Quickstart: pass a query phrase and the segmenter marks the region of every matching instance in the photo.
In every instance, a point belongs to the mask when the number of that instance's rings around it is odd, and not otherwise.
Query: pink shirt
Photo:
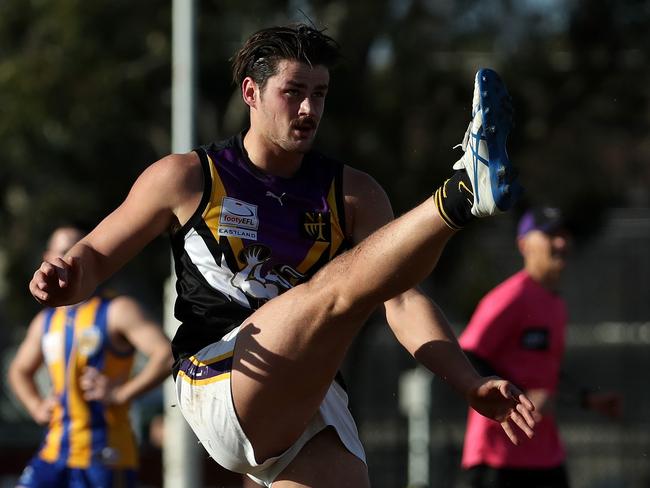
[[[543,388],[552,392],[556,391],[564,348],[567,314],[564,300],[532,280],[525,271],[520,271],[489,292],[480,302],[471,320],[459,339],[462,348],[473,353],[490,364],[499,375],[509,380],[523,390]],[[518,447],[512,444],[498,423],[484,417],[470,408],[468,418],[461,466],[468,468],[482,463],[497,468],[547,468],[559,466],[564,462],[565,452],[559,436],[555,418],[547,414],[535,427],[533,440],[524,436]]]

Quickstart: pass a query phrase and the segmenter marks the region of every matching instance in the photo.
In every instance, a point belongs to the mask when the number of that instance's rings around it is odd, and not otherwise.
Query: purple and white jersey
[[[218,340],[244,320],[255,309],[298,283],[308,280],[316,271],[346,249],[342,180],[343,164],[313,151],[306,154],[298,172],[292,178],[283,178],[263,173],[250,162],[243,147],[243,133],[229,139],[196,149],[203,167],[205,184],[203,198],[196,212],[184,226],[172,236],[172,249],[175,261],[177,298],[174,314],[182,323],[173,340],[173,347],[176,358],[185,357]]]

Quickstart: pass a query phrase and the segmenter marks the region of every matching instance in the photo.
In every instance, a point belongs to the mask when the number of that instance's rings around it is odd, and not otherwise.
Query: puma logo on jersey
[[[284,192],[280,195],[279,196],[274,193],[270,191],[266,191],[266,196],[276,199],[279,202],[280,206],[283,206],[283,202],[282,200],[284,196],[285,198],[286,193]]]

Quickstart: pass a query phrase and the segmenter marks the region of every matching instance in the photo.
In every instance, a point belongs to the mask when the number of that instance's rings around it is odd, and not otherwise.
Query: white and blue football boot
[[[499,75],[491,69],[481,69],[476,73],[472,107],[472,120],[461,144],[464,154],[454,165],[454,169],[466,171],[472,186],[474,199],[471,212],[475,217],[485,217],[506,211],[511,208],[523,190],[516,179],[516,172],[509,159],[506,148],[506,141],[513,124],[513,112],[511,98]]]

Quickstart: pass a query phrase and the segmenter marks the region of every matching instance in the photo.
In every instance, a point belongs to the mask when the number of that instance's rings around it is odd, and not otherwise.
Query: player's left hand
[[[505,433],[516,446],[519,442],[519,437],[512,424],[514,424],[529,438],[533,438],[535,422],[533,415],[535,408],[532,402],[516,387],[512,383],[497,377],[486,377],[481,379],[475,387],[471,389],[468,395],[468,402],[477,412],[500,423]]]

